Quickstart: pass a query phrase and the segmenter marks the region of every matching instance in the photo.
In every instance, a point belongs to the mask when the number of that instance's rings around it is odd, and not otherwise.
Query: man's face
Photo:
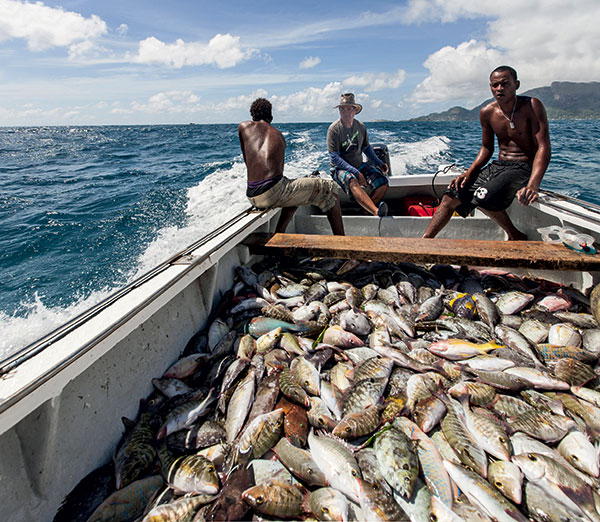
[[[494,72],[490,78],[490,85],[491,91],[495,99],[500,101],[504,99],[510,99],[515,95],[519,85],[519,80],[515,81],[508,70],[501,72]]]
[[[354,117],[356,113],[356,109],[354,106],[346,105],[344,106],[340,106],[339,109],[340,117],[343,123],[347,126],[353,122]]]

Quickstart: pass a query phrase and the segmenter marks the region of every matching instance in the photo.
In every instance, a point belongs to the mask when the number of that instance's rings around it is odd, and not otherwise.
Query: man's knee
[[[453,210],[457,208],[461,203],[460,199],[454,197],[448,194],[444,194],[440,203],[441,208],[442,207],[449,208]]]

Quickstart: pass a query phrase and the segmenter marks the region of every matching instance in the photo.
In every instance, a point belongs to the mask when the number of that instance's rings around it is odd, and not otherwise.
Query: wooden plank
[[[244,243],[252,253],[268,255],[313,256],[395,262],[436,263],[498,267],[523,267],[535,269],[558,270],[600,271],[600,254],[593,255],[575,252],[560,244],[551,244],[538,241],[498,241],[484,240],[404,238],[398,237],[344,236],[291,234],[257,234],[250,235]]]

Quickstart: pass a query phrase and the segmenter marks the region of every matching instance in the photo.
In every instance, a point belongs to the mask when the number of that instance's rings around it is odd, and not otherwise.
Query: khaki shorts
[[[264,193],[257,196],[248,198],[252,205],[260,209],[286,207],[295,207],[305,205],[314,205],[319,207],[323,212],[327,212],[335,205],[337,196],[336,185],[333,181],[315,177],[307,177],[291,180],[283,176],[282,180]]]

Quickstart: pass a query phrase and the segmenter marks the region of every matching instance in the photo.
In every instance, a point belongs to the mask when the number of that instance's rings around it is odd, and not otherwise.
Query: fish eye
[[[326,513],[327,515],[329,513],[329,509],[326,507],[322,507],[321,510],[322,513]]]
[[[429,520],[432,522],[437,522],[438,520],[437,516],[433,513],[431,513],[429,517]]]
[[[575,455],[571,455],[571,460],[575,461],[579,461],[579,458]]]
[[[305,386],[309,386],[310,384],[311,383],[307,380],[305,380],[304,383]]]
[[[497,488],[501,488],[503,487],[503,483],[502,482],[497,480],[497,481],[494,482],[494,484]]]
[[[376,491],[378,491],[380,488],[381,487],[377,484],[372,484],[372,489]]]
[[[528,459],[534,462],[538,460],[536,456],[534,454],[530,453],[527,456]]]
[[[506,443],[506,439],[502,436],[500,436],[498,440],[503,444]]]
[[[465,470],[466,469],[470,471],[474,472],[474,469],[470,466],[465,466]]]
[[[471,457],[471,455],[470,451],[466,448],[463,449],[463,454],[468,457]]]
[[[405,462],[402,466],[402,469],[407,470],[409,469],[409,465],[406,463]]]
[[[413,414],[413,417],[416,418],[419,416],[419,412],[415,411]]]
[[[209,473],[213,473],[215,471],[215,467],[213,466],[209,466],[207,469],[207,470]]]
[[[353,477],[358,477],[358,472],[354,469],[352,469],[351,473]]]
[[[264,501],[264,500],[263,496],[259,496],[261,495],[257,496],[255,500],[258,505],[259,503],[259,505],[263,503]]]
[[[349,433],[351,432],[351,427],[349,426],[348,425],[345,429],[346,432]]]

